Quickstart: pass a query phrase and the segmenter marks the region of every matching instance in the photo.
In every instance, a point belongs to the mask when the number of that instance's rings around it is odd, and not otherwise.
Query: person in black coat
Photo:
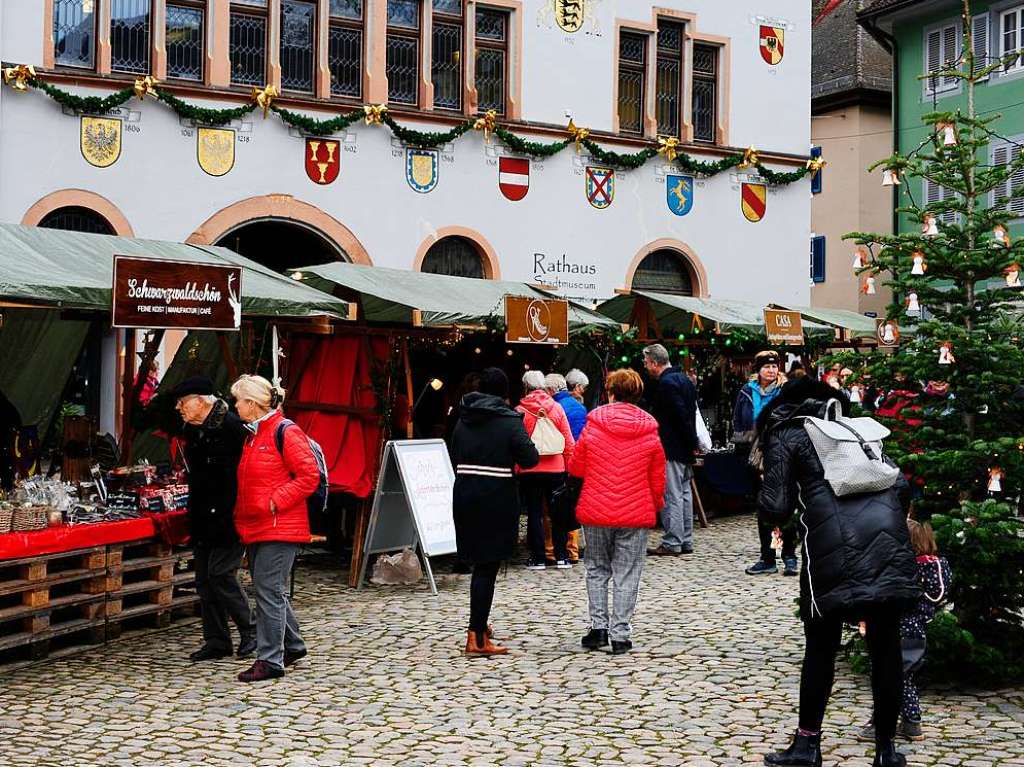
[[[906,481],[899,477],[895,486],[883,491],[837,497],[831,488],[802,420],[804,416],[824,418],[828,401],[838,400],[845,415],[849,412],[849,401],[843,393],[807,377],[791,381],[758,418],[758,436],[763,458],[763,482],[758,501],[758,512],[766,523],[776,527],[789,523],[797,509],[802,543],[803,565],[800,578],[800,609],[806,640],[800,688],[799,728],[790,748],[764,757],[766,764],[799,767],[821,766],[820,731],[833,682],[835,658],[841,643],[843,622],[866,622],[866,645],[871,659],[876,749],[874,767],[904,767],[906,759],[894,749],[894,740],[902,693],[902,665],[899,623],[904,608],[919,596],[914,552],[910,544],[905,505],[910,500]]]
[[[698,401],[696,388],[691,380],[677,367],[671,366],[667,349],[662,344],[652,344],[642,351],[646,371],[657,382],[651,397],[651,413],[658,422],[659,434],[666,457],[666,491],[661,516],[664,533],[660,545],[647,551],[650,556],[675,556],[693,553],[693,503],[691,482],[698,446],[696,423]]]
[[[256,636],[249,603],[237,579],[243,551],[234,523],[234,510],[237,494],[237,469],[248,432],[240,418],[230,410],[226,402],[214,396],[214,385],[208,377],[194,377],[183,381],[173,392],[177,410],[182,417],[186,442],[184,457],[188,473],[190,538],[194,548],[197,592],[200,598],[204,645],[189,656],[192,661],[204,661],[230,656],[233,647],[227,618],[233,619],[240,635],[237,656],[244,659],[256,649]]]
[[[453,509],[459,558],[473,565],[470,596],[470,620],[465,651],[467,655],[493,655],[506,653],[508,649],[492,642],[492,633],[488,623],[500,563],[514,557],[518,541],[520,505],[514,468],[532,468],[539,463],[540,457],[523,424],[523,415],[510,408],[507,400],[509,388],[507,376],[499,368],[487,368],[480,374],[479,389],[464,396],[460,404],[460,416],[452,437],[451,453],[456,475],[453,494]]]

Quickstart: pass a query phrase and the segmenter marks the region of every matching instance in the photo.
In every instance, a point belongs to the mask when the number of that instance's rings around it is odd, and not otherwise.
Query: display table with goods
[[[119,468],[105,474],[94,469],[92,481],[75,484],[38,476],[19,481],[15,489],[0,500],[0,662],[26,657],[37,660],[55,649],[98,643],[119,636],[123,627],[143,622],[158,626],[167,625],[175,615],[191,615],[198,598],[195,593],[191,551],[182,546],[187,542],[187,486],[178,474],[168,473],[160,476],[152,465]]]

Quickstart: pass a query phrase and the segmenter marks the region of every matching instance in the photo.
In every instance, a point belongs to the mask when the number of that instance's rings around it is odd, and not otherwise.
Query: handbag
[[[709,431],[701,411],[699,407],[695,409],[695,420],[698,448],[701,453],[707,453],[712,449],[713,445]]]
[[[556,455],[563,454],[565,447],[565,438],[552,420],[547,417],[545,409],[541,409],[537,416],[531,439],[541,456]]]
[[[832,398],[826,405],[824,418],[802,417],[803,424],[824,471],[825,477],[836,496],[842,496],[886,490],[894,485],[900,473],[899,469],[883,456],[881,441],[890,434],[890,430],[873,419],[868,417],[848,418],[841,415],[839,402]]]
[[[576,508],[581,494],[583,483],[583,479],[567,474],[562,484],[552,492],[551,501],[551,513],[558,516],[563,523],[566,530],[571,531],[579,529],[581,525],[576,518]]]

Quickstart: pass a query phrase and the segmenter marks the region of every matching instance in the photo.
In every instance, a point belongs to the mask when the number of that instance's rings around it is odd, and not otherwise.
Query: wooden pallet
[[[185,550],[174,551],[165,544],[154,542],[127,544],[121,551],[108,553],[107,599],[105,604],[106,632],[109,639],[118,638],[126,628],[147,627],[163,628],[170,624],[175,615],[194,614],[194,605],[199,602],[194,590],[194,572],[183,570],[193,558],[192,552]]]

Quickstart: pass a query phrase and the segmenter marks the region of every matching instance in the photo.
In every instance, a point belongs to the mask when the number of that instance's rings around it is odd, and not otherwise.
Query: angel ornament
[[[911,273],[913,275],[919,276],[924,275],[927,269],[927,265],[924,253],[917,251],[913,255],[913,265]]]
[[[953,346],[951,342],[945,342],[940,346],[938,364],[943,365],[951,365],[955,363],[955,358],[953,354]]]
[[[992,467],[989,471],[989,478],[987,488],[990,493],[1002,493],[1001,481],[1005,478],[1005,472],[999,467]]]

